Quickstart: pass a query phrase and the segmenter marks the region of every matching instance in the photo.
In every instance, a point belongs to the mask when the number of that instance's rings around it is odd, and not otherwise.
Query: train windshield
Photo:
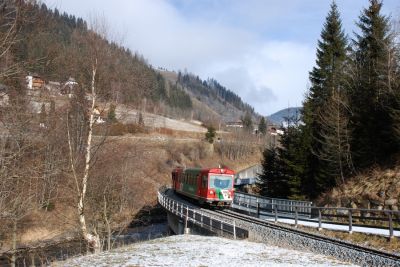
[[[210,175],[209,184],[210,188],[221,189],[230,189],[232,188],[233,176],[228,176],[214,175]]]

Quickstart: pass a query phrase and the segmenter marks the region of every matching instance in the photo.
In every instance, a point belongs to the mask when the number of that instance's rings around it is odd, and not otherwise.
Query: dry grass
[[[376,208],[391,209],[395,210],[399,208],[400,202],[400,166],[390,169],[383,169],[379,167],[375,167],[350,179],[344,184],[339,186],[324,194],[316,201],[319,206],[344,207],[351,207],[355,205],[359,208]],[[386,204],[386,200],[394,200],[398,202],[394,204]]]
[[[91,171],[94,178],[97,173],[122,175],[126,177],[126,186],[130,191],[129,197],[130,211],[121,214],[122,218],[116,218],[117,222],[132,219],[135,213],[144,206],[153,205],[156,201],[158,187],[172,183],[170,175],[173,168],[179,165],[189,167],[199,166],[206,167],[215,167],[219,164],[225,165],[235,170],[240,170],[260,162],[261,154],[256,153],[246,158],[234,161],[226,159],[221,159],[219,155],[212,150],[213,146],[205,142],[197,140],[193,142],[156,142],[149,140],[126,138],[119,138],[106,143],[98,155],[97,167]],[[73,180],[66,178],[58,189],[58,198],[54,200],[54,209],[47,211],[41,209],[34,212],[24,220],[20,227],[18,244],[28,245],[37,242],[78,233],[78,226],[75,194]],[[7,236],[3,248],[9,247],[11,236]],[[182,136],[186,134],[179,132]]]

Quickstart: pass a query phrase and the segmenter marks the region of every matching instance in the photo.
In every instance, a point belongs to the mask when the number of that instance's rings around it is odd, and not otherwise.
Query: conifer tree
[[[207,132],[205,134],[205,138],[210,144],[214,143],[214,139],[216,135],[216,131],[214,127],[210,126],[208,127],[207,128]]]
[[[107,116],[108,121],[111,122],[115,122],[117,121],[116,116],[116,111],[115,113],[116,108],[115,104],[110,104],[109,110]]]
[[[360,16],[357,25],[360,30],[353,41],[351,66],[350,93],[350,104],[352,111],[352,116],[350,120],[350,124],[353,142],[351,143],[352,147],[353,157],[356,167],[361,168],[369,166],[375,163],[384,163],[398,150],[399,146],[395,131],[395,123],[391,114],[395,111],[399,111],[399,106],[396,100],[396,88],[393,88],[391,81],[396,76],[398,76],[398,65],[392,52],[394,47],[393,38],[389,25],[389,18],[381,14],[382,2],[377,0],[369,0],[369,7],[363,10]]]
[[[282,171],[282,165],[278,153],[278,149],[274,147],[275,148],[266,148],[263,153],[263,157],[262,166],[263,170],[261,174],[258,175],[257,180],[257,185],[260,189],[260,193],[262,196],[280,198],[286,198],[289,194],[289,187],[287,181],[287,177]]]
[[[253,124],[252,119],[250,112],[246,112],[244,117],[241,119],[243,124],[244,129],[249,132],[251,132],[253,128]]]
[[[329,146],[330,151],[326,151],[326,143],[335,140],[336,136],[334,121],[328,120],[327,116],[332,114],[325,113],[325,107],[330,102],[333,93],[343,87],[344,65],[346,61],[346,53],[347,41],[343,30],[339,12],[336,3],[332,2],[330,10],[328,14],[321,34],[321,38],[318,42],[316,65],[310,73],[311,86],[308,95],[305,99],[302,117],[304,124],[302,128],[302,142],[303,150],[306,155],[302,155],[305,161],[304,172],[302,179],[302,187],[305,193],[311,196],[315,196],[335,184],[335,179],[338,173],[332,172],[332,165],[339,164],[325,157],[325,153],[335,153],[336,146]]]
[[[267,127],[266,122],[264,117],[261,117],[258,127],[259,134],[260,132],[263,135],[265,135],[267,130]]]

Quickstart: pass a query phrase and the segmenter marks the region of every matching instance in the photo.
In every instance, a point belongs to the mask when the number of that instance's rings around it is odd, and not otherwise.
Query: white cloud
[[[215,78],[223,85],[235,92],[255,107],[256,111],[266,115],[288,106],[301,105],[308,81],[308,73],[314,64],[315,56],[315,46],[331,1],[303,0],[294,0],[283,2],[256,0],[243,1],[235,0],[115,0],[111,1],[101,0],[46,0],[50,7],[57,7],[63,11],[85,17],[91,13],[99,13],[105,16],[116,31],[124,33],[124,45],[135,51],[140,52],[155,67],[164,67],[171,70],[189,70],[204,79]],[[339,0],[338,3],[345,17],[344,22],[353,23],[362,7],[367,5],[367,1],[362,0],[352,1]],[[396,0],[388,0],[384,3],[393,6]]]

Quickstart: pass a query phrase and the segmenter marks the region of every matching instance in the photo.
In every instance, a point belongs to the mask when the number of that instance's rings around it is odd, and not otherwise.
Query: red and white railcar
[[[187,169],[177,168],[172,171],[172,186],[175,191],[180,194],[190,198],[196,201],[200,204],[207,204],[211,206],[228,207],[232,203],[234,191],[234,179],[235,171],[225,168],[191,168]]]

